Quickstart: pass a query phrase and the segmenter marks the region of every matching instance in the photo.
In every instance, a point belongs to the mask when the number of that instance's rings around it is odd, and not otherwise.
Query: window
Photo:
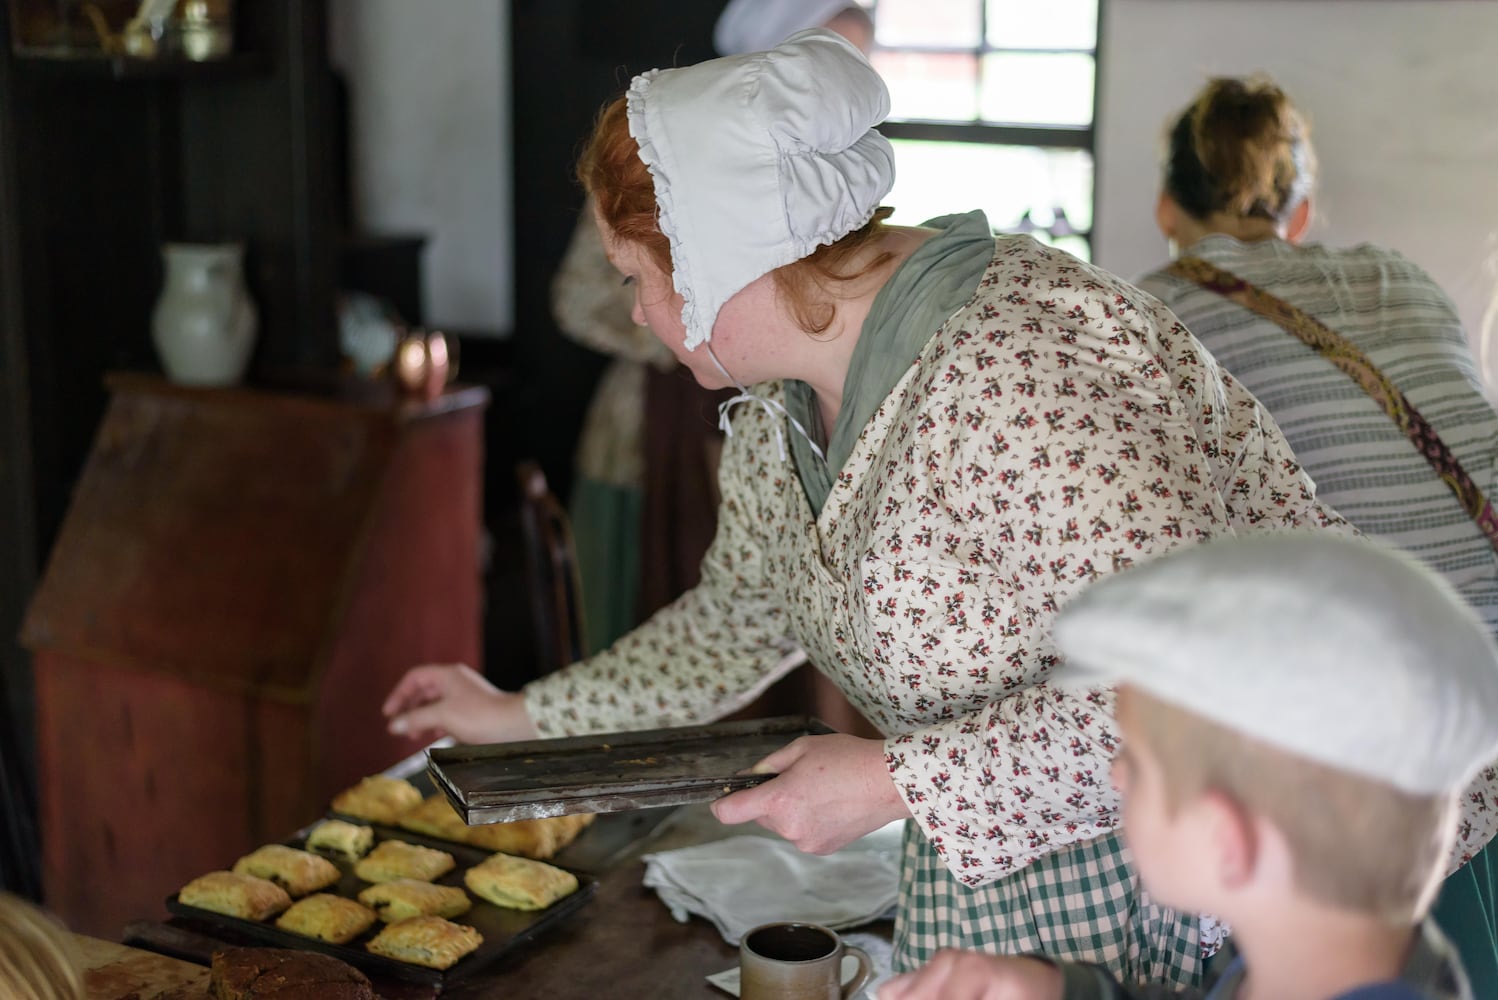
[[[872,60],[890,87],[892,106],[890,119],[880,128],[896,147],[897,177],[887,202],[895,208],[894,222],[913,225],[939,214],[982,207],[998,231],[1026,232],[1089,260],[1093,205],[1093,128],[1099,0],[871,0],[878,44]]]

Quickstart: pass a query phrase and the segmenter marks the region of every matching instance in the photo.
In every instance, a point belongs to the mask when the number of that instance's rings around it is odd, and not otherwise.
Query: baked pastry
[[[299,950],[270,948],[229,948],[213,953],[208,994],[216,1000],[378,1000],[368,978],[356,968],[333,957]]]
[[[593,813],[563,816],[466,827],[466,843],[494,852],[501,852],[541,860],[549,859],[566,846],[594,819]]]
[[[475,826],[467,830],[467,843],[491,852],[499,852],[536,859],[546,859],[552,857],[558,848],[555,823],[548,819],[530,819]]]
[[[453,923],[438,916],[419,916],[389,924],[365,946],[372,953],[410,963],[437,969],[446,969],[482,945],[482,935],[472,927]]]
[[[430,882],[455,868],[454,858],[446,852],[397,840],[384,840],[372,852],[354,864],[354,873],[365,881],[379,883],[404,878]]]
[[[417,916],[431,915],[449,918],[461,915],[471,909],[472,901],[464,889],[453,886],[444,886],[411,879],[398,879],[374,885],[358,894],[358,901],[376,911],[383,922],[389,923]]]
[[[333,810],[343,814],[385,824],[395,824],[400,816],[422,802],[421,792],[408,781],[383,775],[374,775],[362,779],[359,784],[339,793],[332,801]]]
[[[464,843],[469,828],[443,794],[437,794],[428,797],[416,806],[402,815],[397,822],[400,827],[426,835]]]
[[[340,869],[327,859],[313,853],[279,844],[265,845],[236,861],[233,867],[234,872],[270,880],[283,888],[295,899],[333,884],[341,877]]]
[[[372,909],[356,901],[328,893],[319,893],[297,901],[276,920],[277,927],[295,934],[337,944],[345,944],[372,926],[378,918]]]
[[[194,879],[180,890],[178,897],[180,904],[253,921],[263,921],[287,909],[292,903],[290,896],[283,888],[265,879],[228,871],[214,871]]]
[[[501,907],[523,910],[542,910],[577,890],[579,883],[573,874],[543,862],[502,854],[496,854],[465,872],[464,881],[468,888],[478,896]]]
[[[307,836],[305,844],[307,849],[328,852],[352,859],[356,859],[366,853],[373,844],[373,832],[370,827],[333,819],[319,822]]]

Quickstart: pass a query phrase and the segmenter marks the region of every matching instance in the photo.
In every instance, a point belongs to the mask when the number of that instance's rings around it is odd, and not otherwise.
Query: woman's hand
[[[879,989],[876,1000],[1062,1000],[1064,987],[1061,969],[1043,961],[1029,958],[997,956],[976,952],[947,949],[938,952],[924,968],[892,978]]]
[[[725,825],[755,821],[793,843],[802,852],[825,855],[890,822],[910,817],[908,807],[897,791],[886,765],[883,742],[843,734],[803,736],[755,764],[755,773],[778,773],[776,777],[758,786],[734,793],[712,803],[712,812]]]
[[[449,735],[463,743],[503,742],[538,737],[538,732],[526,712],[524,698],[521,694],[501,691],[467,665],[429,665],[417,666],[407,672],[387,697],[382,708],[392,734],[412,737],[424,743]]]

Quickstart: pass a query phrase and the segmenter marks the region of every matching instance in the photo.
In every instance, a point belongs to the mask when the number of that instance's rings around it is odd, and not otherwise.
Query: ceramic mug
[[[795,922],[780,922],[757,926],[742,937],[740,948],[740,1000],[848,1000],[872,978],[872,964],[867,953],[860,948],[846,945],[834,931],[819,925]],[[845,953],[854,956],[860,965],[857,973],[845,984],[841,983],[842,959]]]

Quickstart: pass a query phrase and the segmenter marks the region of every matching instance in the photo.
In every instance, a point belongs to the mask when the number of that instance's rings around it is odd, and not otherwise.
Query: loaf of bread
[[[397,840],[384,840],[354,865],[354,873],[364,881],[380,883],[404,878],[430,882],[455,868],[455,859],[446,852]]]
[[[339,868],[327,859],[313,853],[279,844],[272,844],[261,847],[236,861],[233,867],[234,872],[266,879],[284,888],[294,899],[324,888],[338,881],[341,876]]]
[[[438,916],[419,916],[389,924],[365,946],[372,953],[410,963],[437,969],[446,969],[482,945],[482,935],[475,929],[466,925],[456,924]]]
[[[359,784],[339,793],[332,801],[333,811],[378,823],[393,825],[405,813],[422,802],[421,792],[408,781],[383,775],[374,775],[362,779]]]
[[[282,887],[259,877],[227,871],[215,871],[194,879],[180,890],[178,897],[180,904],[252,921],[263,921],[286,910],[293,901]]]
[[[460,887],[439,885],[411,879],[397,879],[392,881],[376,884],[361,892],[358,897],[360,903],[374,910],[383,922],[390,923],[413,917],[429,915],[449,918],[462,915],[471,908],[472,902],[467,893]]]
[[[291,933],[337,944],[344,944],[361,934],[376,922],[377,916],[373,910],[356,901],[328,893],[318,893],[298,901],[277,919],[276,926]]]
[[[368,851],[373,843],[373,830],[368,826],[355,824],[335,819],[320,821],[310,832],[305,842],[307,849],[335,854],[352,860],[360,857]]]
[[[480,897],[499,906],[519,910],[535,910],[544,909],[578,889],[579,883],[573,874],[543,862],[502,854],[496,854],[464,872],[464,882],[471,891]]]
[[[215,952],[212,957],[209,991],[214,1000],[378,1000],[367,977],[361,971],[333,957],[298,950],[267,948],[232,948]]]

